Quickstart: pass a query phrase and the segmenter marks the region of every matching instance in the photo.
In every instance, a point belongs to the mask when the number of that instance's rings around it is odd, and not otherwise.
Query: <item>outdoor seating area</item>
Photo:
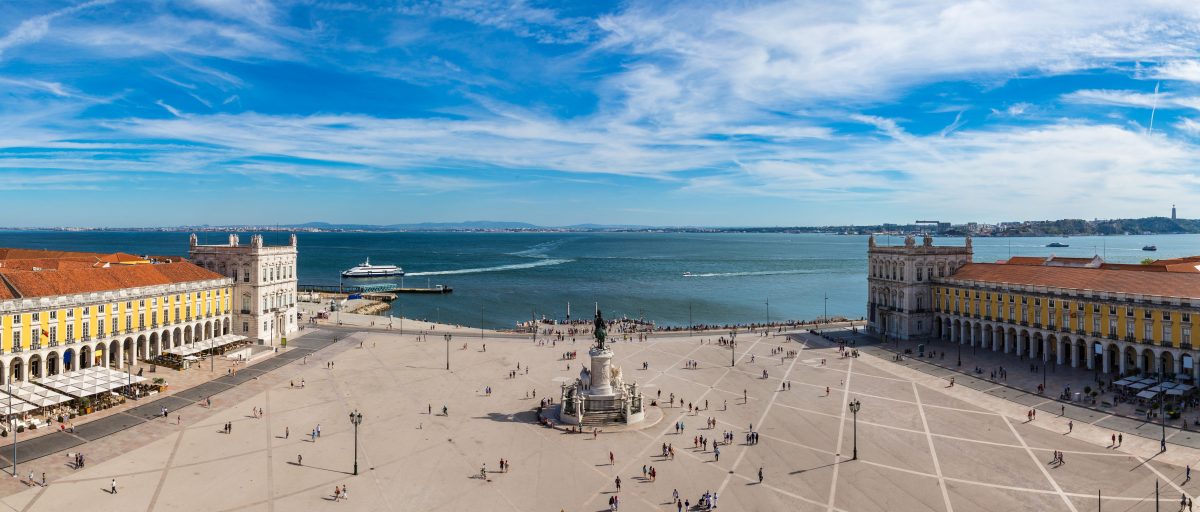
[[[95,366],[76,371],[52,376],[41,380],[36,383],[76,398],[82,398],[100,394],[143,383],[148,379],[140,376],[117,371],[106,367]]]
[[[183,369],[188,362],[199,360],[196,356],[215,355],[220,355],[250,343],[248,338],[233,333],[194,343],[166,349],[157,357],[152,362],[175,369]]]

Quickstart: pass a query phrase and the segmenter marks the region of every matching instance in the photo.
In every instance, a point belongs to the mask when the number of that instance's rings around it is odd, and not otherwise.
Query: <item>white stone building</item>
[[[950,247],[934,246],[931,236],[925,236],[921,245],[917,246],[913,236],[905,237],[905,246],[877,246],[873,235],[869,240],[868,256],[869,260],[868,332],[876,335],[904,339],[928,337],[934,332],[934,300],[931,286],[936,278],[950,276],[959,268],[971,262],[973,253],[971,238],[967,237],[965,247]]]
[[[289,245],[265,246],[261,235],[253,235],[249,245],[241,245],[237,234],[229,235],[228,243],[221,245],[199,245],[195,234],[191,234],[189,257],[196,265],[233,278],[233,333],[257,340],[259,344],[276,345],[285,337],[298,330],[297,287],[296,269],[298,252],[296,235],[291,235]]]

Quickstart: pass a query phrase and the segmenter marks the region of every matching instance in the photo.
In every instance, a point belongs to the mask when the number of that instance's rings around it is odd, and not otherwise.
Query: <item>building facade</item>
[[[249,245],[242,245],[237,234],[230,234],[225,245],[199,245],[196,234],[190,236],[189,259],[199,266],[233,279],[233,317],[234,333],[258,340],[258,344],[275,345],[285,337],[298,330],[297,287],[296,269],[298,252],[296,235],[291,235],[289,245],[271,246],[264,245],[262,235],[252,235]]]
[[[1098,258],[1015,257],[1001,263],[966,263],[943,275],[936,274],[926,281],[931,301],[927,314],[916,302],[895,301],[880,309],[886,289],[909,290],[921,294],[920,288],[885,286],[884,282],[892,282],[890,265],[884,273],[889,279],[871,278],[872,298],[877,314],[871,319],[870,330],[878,334],[893,332],[888,319],[932,319],[930,323],[908,332],[908,339],[940,340],[1054,364],[1081,367],[1110,375],[1153,374],[1193,381],[1200,377],[1192,334],[1200,324],[1200,257],[1160,260],[1144,265],[1107,264]],[[916,248],[909,244],[904,247],[885,248],[871,247],[872,254],[914,253]],[[892,265],[891,259],[878,262]]]
[[[931,237],[925,236],[921,245],[917,245],[913,236],[906,237],[904,246],[879,246],[872,235],[868,243],[868,286],[869,292],[867,308],[868,332],[890,338],[910,339],[929,336],[934,326],[932,284],[935,278],[948,276],[971,261],[973,252],[969,237],[965,247],[946,247],[934,246]]]
[[[131,259],[119,254],[111,255],[0,248],[0,377],[22,381],[98,365],[120,369],[139,360],[150,360],[164,350],[220,336],[231,332],[231,279],[210,272],[186,262],[152,263],[151,257]]]

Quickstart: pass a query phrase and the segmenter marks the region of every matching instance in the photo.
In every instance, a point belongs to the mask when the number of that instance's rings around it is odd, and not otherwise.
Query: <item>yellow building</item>
[[[1200,257],[1160,260],[1144,265],[1109,264],[1098,258],[1015,257],[998,263],[974,263],[969,239],[966,247],[944,248],[954,252],[953,263],[934,273],[934,257],[947,251],[934,251],[928,237],[923,247],[909,241],[904,247],[871,247],[870,330],[908,339],[939,339],[1054,364],[1082,367],[1110,374],[1159,373],[1185,380],[1200,379],[1200,366],[1191,334],[1200,324]],[[912,328],[901,335],[895,324]]]
[[[139,257],[120,253],[106,254],[16,249],[0,249],[0,358],[0,376],[22,381],[98,365],[119,368],[158,356],[162,351],[231,333],[231,279],[177,258]]]

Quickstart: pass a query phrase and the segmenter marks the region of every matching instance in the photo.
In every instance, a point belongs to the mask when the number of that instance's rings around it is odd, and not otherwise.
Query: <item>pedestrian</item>
[[[616,492],[620,492],[621,490],[621,480],[619,476],[615,479]]]
[[[1073,430],[1073,421],[1069,421],[1068,424],[1068,433],[1071,433]]]
[[[615,458],[613,452],[610,451],[609,453],[610,465],[615,465]]]
[[[110,494],[114,495],[117,494],[117,485],[114,477],[111,481],[110,492]]]
[[[334,501],[336,502],[340,500],[341,494],[341,490],[340,486],[335,486],[334,497]]]
[[[42,477],[41,482],[43,487],[46,486],[46,476],[45,472],[42,472]]]
[[[1123,445],[1123,433],[1118,433],[1117,436],[1117,445],[1119,446]]]
[[[761,466],[758,471],[758,480],[760,484],[763,482],[764,475],[763,473],[763,469]]]
[[[1185,482],[1190,481],[1190,464],[1186,466],[1185,481]]]
[[[298,454],[297,459],[297,464],[298,466],[302,466],[302,455],[300,454]]]
[[[290,430],[289,428],[285,426],[285,439],[288,439],[290,435]]]

